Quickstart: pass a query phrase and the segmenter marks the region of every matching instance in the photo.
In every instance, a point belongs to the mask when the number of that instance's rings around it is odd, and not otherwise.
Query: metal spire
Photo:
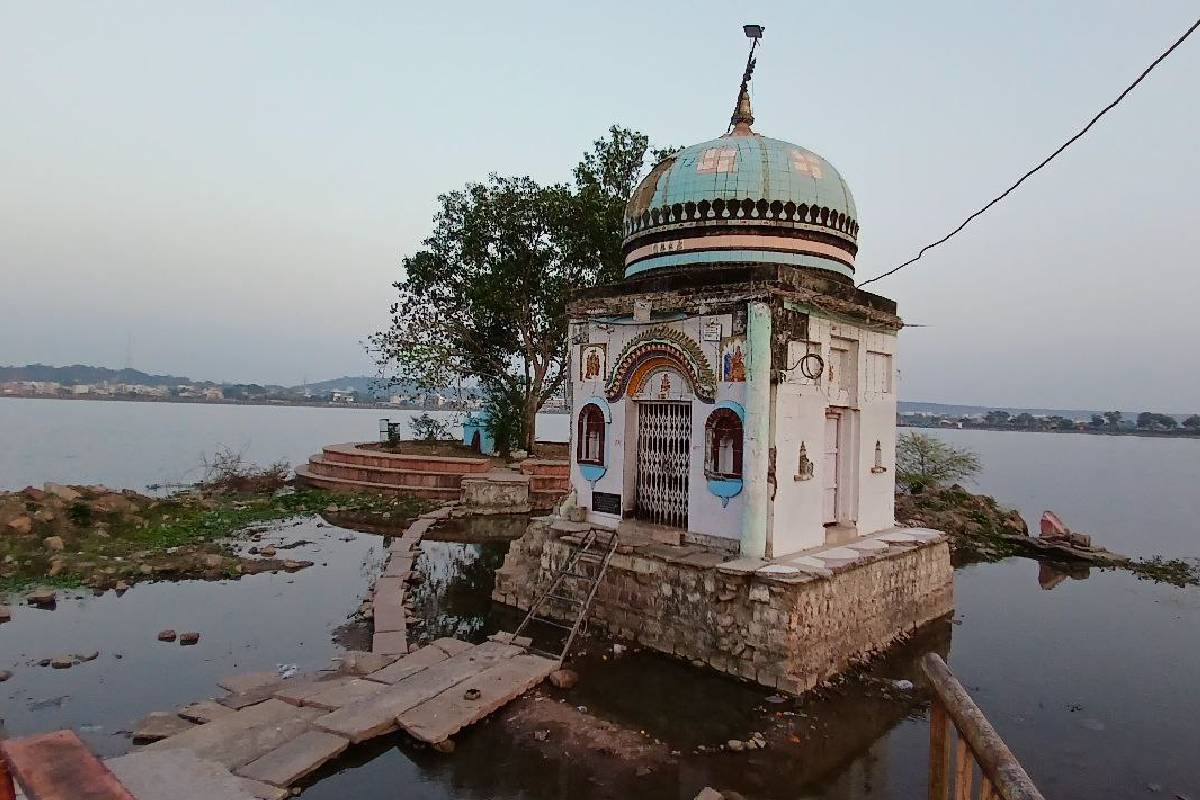
[[[745,70],[743,74],[738,97],[730,124],[731,133],[750,133],[750,127],[754,122],[749,95],[748,87],[756,64],[754,54],[765,29],[759,25],[744,25],[745,35],[753,40],[748,56]]]

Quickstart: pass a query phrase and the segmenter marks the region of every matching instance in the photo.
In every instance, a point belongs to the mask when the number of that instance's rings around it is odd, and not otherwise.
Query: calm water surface
[[[875,667],[876,683],[855,683],[796,704],[764,704],[765,692],[648,653],[603,659],[596,643],[577,663],[584,680],[565,700],[613,723],[660,739],[678,753],[640,779],[610,755],[534,748],[499,715],[458,737],[457,753],[443,757],[389,737],[329,765],[305,798],[582,798],[621,797],[690,798],[705,784],[739,791],[749,798],[916,798],[924,795],[928,728],[920,698],[886,688],[890,679],[913,676],[916,656],[931,649],[943,653],[1049,799],[1200,797],[1200,691],[1200,591],[1140,581],[1125,571],[1093,571],[1051,585],[1038,562],[1016,558],[958,569],[955,623],[935,626]],[[17,677],[0,687],[0,713],[13,733],[82,725],[92,744],[109,753],[128,746],[118,731],[147,711],[170,708],[213,693],[212,681],[237,667],[255,669],[285,661],[320,667],[337,648],[329,639],[356,606],[377,567],[381,538],[308,523],[272,534],[310,539],[295,555],[319,564],[294,575],[257,575],[215,587],[199,582],[139,585],[124,596],[85,597],[45,612],[18,606],[14,622],[0,627],[0,668],[16,668]],[[0,486],[19,486],[51,479],[137,485],[182,475],[217,443],[241,447],[258,461],[299,460],[330,441],[372,438],[379,411],[0,400]],[[939,430],[937,436],[978,450],[986,467],[976,487],[1021,510],[1031,523],[1048,507],[1110,548],[1138,554],[1198,556],[1200,441]],[[429,637],[451,632],[473,640],[512,623],[512,611],[490,604],[491,571],[504,557],[503,537],[480,541],[450,532],[439,541],[425,541],[418,566],[428,577],[415,597]],[[696,754],[694,745],[747,737],[754,729],[767,732],[772,748],[753,754]],[[70,650],[100,649],[101,659],[62,672],[30,666],[28,661]],[[163,627],[194,628],[204,635],[197,649],[158,644],[152,636]]]

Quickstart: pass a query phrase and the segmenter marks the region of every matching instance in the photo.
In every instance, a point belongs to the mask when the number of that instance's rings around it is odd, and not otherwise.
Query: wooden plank
[[[1045,800],[1018,761],[938,654],[930,653],[921,658],[921,667],[936,697],[934,706],[942,706],[960,734],[967,742],[983,774],[1005,800]]]
[[[518,655],[522,649],[509,645],[487,642],[471,650],[449,658],[415,673],[376,695],[343,707],[314,721],[314,727],[348,738],[356,744],[398,729],[397,717],[417,705],[428,700],[486,669],[498,661]]]
[[[948,720],[945,710],[936,698],[931,705],[930,720],[930,753],[929,800],[947,800],[949,787],[949,764],[950,752],[948,736]]]
[[[0,742],[0,756],[24,793],[29,800],[136,800],[122,784],[86,746],[72,730],[56,732]]]
[[[311,730],[236,770],[236,774],[242,777],[263,782],[278,787],[288,787],[343,752],[349,744],[346,738],[321,731]]]
[[[507,704],[541,682],[558,667],[558,662],[538,656],[523,654],[500,662],[425,702],[399,715],[397,721],[402,729],[418,740],[431,743],[441,742]]]
[[[974,760],[966,740],[959,737],[955,751],[954,800],[971,800],[973,780]]]

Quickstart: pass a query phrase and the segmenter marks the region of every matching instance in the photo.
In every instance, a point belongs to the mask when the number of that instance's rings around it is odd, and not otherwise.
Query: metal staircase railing
[[[560,653],[537,651],[561,663],[565,658],[575,638],[586,618],[588,610],[616,549],[618,536],[616,531],[592,527],[573,547],[569,555],[557,568],[549,584],[535,599],[525,617],[514,633],[514,637],[522,635],[532,622],[537,622],[567,631]],[[576,606],[576,612],[572,624],[568,625],[538,613],[549,602],[558,602]],[[561,589],[564,579],[580,581],[578,585],[585,597],[581,599],[564,595]],[[590,564],[598,567],[593,575],[581,570],[581,564]]]

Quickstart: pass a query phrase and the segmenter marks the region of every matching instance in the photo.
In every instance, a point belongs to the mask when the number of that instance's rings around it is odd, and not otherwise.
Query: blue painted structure
[[[490,413],[486,409],[469,413],[463,420],[463,444],[469,447],[478,447],[480,453],[487,456],[495,455],[496,451],[494,439],[488,429],[488,423],[490,419]]]
[[[708,491],[722,500],[722,505],[726,506],[731,499],[741,493],[743,489],[743,480],[739,478],[712,477],[706,476],[706,480]],[[728,409],[734,412],[745,427],[745,409],[741,404],[734,401],[723,401],[716,404],[713,410]]]

